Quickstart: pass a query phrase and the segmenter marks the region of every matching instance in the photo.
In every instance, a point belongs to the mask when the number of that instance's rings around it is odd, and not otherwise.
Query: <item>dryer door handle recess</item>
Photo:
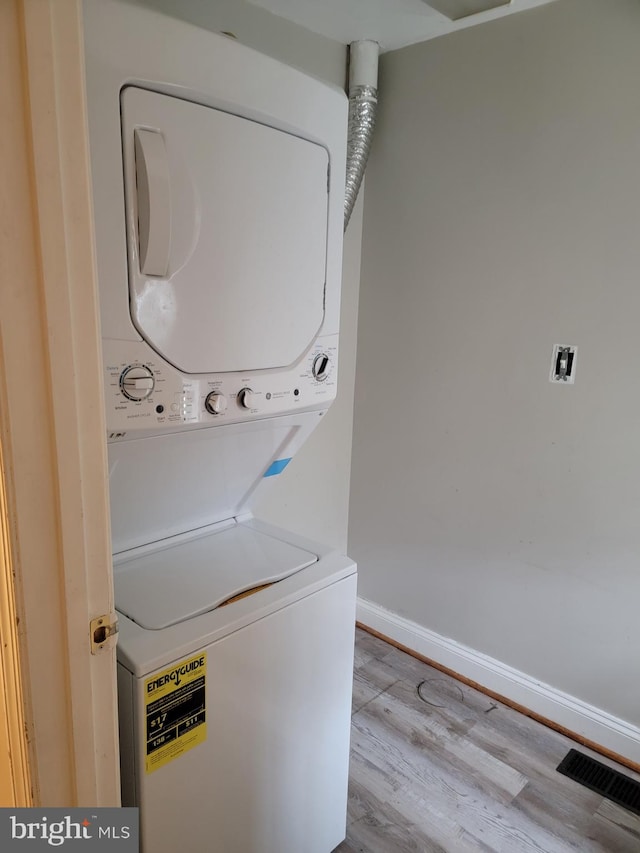
[[[136,128],[135,133],[135,154],[140,272],[144,275],[149,276],[165,277],[168,269],[171,233],[171,197],[169,171],[164,138],[160,132]]]

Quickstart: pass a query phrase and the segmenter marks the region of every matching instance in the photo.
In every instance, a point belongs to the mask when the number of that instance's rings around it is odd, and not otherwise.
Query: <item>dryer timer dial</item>
[[[217,415],[224,413],[227,407],[227,400],[225,396],[218,392],[210,392],[205,399],[205,409],[211,414]]]
[[[312,366],[312,376],[318,381],[324,381],[327,377],[329,372],[330,362],[329,356],[325,353],[321,353],[314,358]]]
[[[247,409],[255,408],[255,404],[254,400],[255,394],[251,388],[245,387],[239,391],[237,395],[237,399],[238,403],[242,408]]]
[[[155,381],[152,371],[146,367],[137,365],[127,367],[120,376],[120,387],[123,395],[128,399],[135,401],[140,401],[145,399],[150,396],[154,389]]]

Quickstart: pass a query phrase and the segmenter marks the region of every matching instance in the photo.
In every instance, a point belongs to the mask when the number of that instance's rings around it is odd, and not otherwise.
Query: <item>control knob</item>
[[[126,398],[135,401],[140,401],[145,399],[150,396],[154,389],[155,381],[152,371],[143,366],[130,366],[124,370],[120,378],[120,387],[123,394]]]
[[[321,353],[315,357],[312,366],[312,376],[318,381],[323,381],[327,378],[328,374],[330,361],[328,355],[325,353]]]
[[[254,395],[255,397],[253,390],[249,388],[243,388],[238,392],[237,397],[238,402],[241,407],[247,409],[255,408],[255,404],[253,403]]]
[[[227,400],[225,396],[218,392],[210,392],[205,400],[205,409],[210,413],[215,415],[224,413],[227,407]]]

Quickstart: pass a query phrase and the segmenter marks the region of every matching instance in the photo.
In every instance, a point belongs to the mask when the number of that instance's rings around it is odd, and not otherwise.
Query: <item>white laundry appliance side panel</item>
[[[133,321],[147,342],[170,363],[189,374],[281,368],[296,362],[312,343],[323,323],[327,239],[328,153],[324,147],[260,123],[174,97],[128,86],[121,94],[128,237],[130,302]],[[155,243],[154,259],[145,249]]]
[[[136,719],[137,748],[136,757],[137,802],[141,809],[142,853],[202,853],[203,849],[236,853],[329,853],[345,838],[355,611],[356,581],[355,574],[228,635],[203,649],[207,656],[206,685],[206,740],[153,772],[145,773],[146,731],[143,678],[137,680]],[[179,820],[170,805],[179,801]]]
[[[343,208],[346,150],[347,100],[343,92],[227,38],[145,8],[114,0],[83,0],[86,67],[87,99],[103,338],[115,341],[141,341],[129,312],[122,147],[121,142],[120,92],[124,87],[132,85],[162,93],[249,119],[304,139],[327,149],[329,160],[327,224],[326,289],[322,335],[337,335],[339,327]]]
[[[118,661],[117,668],[118,710],[119,726],[121,797],[123,806],[136,806],[135,729],[135,696],[136,680],[131,673]]]

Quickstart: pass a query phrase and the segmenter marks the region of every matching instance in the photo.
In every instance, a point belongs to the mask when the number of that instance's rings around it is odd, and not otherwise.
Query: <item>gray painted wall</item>
[[[640,165],[640,4],[635,0],[560,0],[547,6],[383,56],[381,70],[382,107],[366,186],[350,516],[349,551],[359,562],[361,596],[631,722],[640,723]],[[579,346],[575,386],[561,387],[549,383],[552,346],[565,343]]]

